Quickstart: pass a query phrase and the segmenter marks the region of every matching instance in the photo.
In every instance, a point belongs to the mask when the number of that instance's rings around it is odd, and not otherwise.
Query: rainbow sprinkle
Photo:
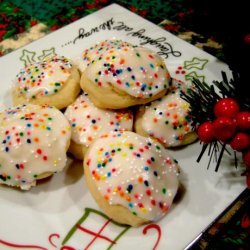
[[[88,61],[88,65],[84,73],[93,83],[100,87],[107,87],[110,83],[116,88],[118,88],[135,97],[140,98],[149,98],[169,87],[169,82],[170,76],[163,60],[160,56],[147,48],[139,47],[118,43],[118,45],[107,46],[102,48],[95,46],[93,48],[93,52],[91,55],[88,50],[83,56],[84,60]]]
[[[39,97],[52,95],[58,92],[64,85],[70,75],[70,71],[72,67],[72,65],[70,61],[64,57],[55,56],[42,61],[31,64],[20,71],[17,75],[15,80],[14,87],[18,94],[24,96],[29,99],[35,99]]]
[[[85,165],[89,170],[101,194],[109,204],[119,204],[129,209],[134,214],[142,218],[152,221],[160,219],[169,209],[178,188],[178,168],[177,161],[170,156],[163,146],[149,138],[143,137],[132,132],[125,131],[120,133],[116,132],[107,134],[96,140],[87,155],[85,161]]]
[[[144,131],[150,136],[156,139],[167,147],[172,147],[181,145],[184,138],[187,134],[193,132],[192,124],[192,120],[189,111],[189,104],[180,97],[180,91],[186,88],[185,84],[177,80],[173,80],[172,85],[168,94],[162,98],[155,101],[151,103],[145,107],[145,111],[142,117],[141,121],[141,125]]]
[[[29,105],[20,106],[14,107],[0,113],[0,167],[0,182],[12,186],[19,186],[23,189],[28,189],[35,184],[36,179],[43,173],[51,172],[52,173],[60,171],[63,169],[66,163],[66,146],[70,138],[71,133],[69,124],[61,112],[54,108],[46,106]]]

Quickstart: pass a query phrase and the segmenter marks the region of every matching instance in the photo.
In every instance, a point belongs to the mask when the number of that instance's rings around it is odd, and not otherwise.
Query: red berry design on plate
[[[236,116],[239,111],[239,105],[234,99],[230,98],[222,98],[215,104],[214,109],[214,113],[216,117],[227,117],[232,118]]]
[[[236,130],[236,122],[232,119],[228,117],[218,117],[213,123],[214,134],[217,140],[221,140],[221,141],[225,142],[232,138]]]
[[[248,134],[240,132],[238,132],[233,138],[231,142],[230,141],[230,145],[232,148],[233,149],[237,151],[241,151],[247,149],[250,144],[250,138]]]
[[[236,120],[237,126],[240,130],[244,131],[245,130],[250,130],[250,112],[244,111],[240,112],[236,115]]]
[[[213,127],[213,123],[210,121],[209,121],[202,123],[198,128],[198,129],[197,133],[200,140],[205,143],[209,143],[213,141],[215,139]]]

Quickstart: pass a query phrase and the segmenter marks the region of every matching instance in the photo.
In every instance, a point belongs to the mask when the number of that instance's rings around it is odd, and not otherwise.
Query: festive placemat
[[[30,1],[13,0],[9,1],[5,0],[1,0],[0,3],[0,55],[4,55],[41,37],[52,31],[62,27],[87,15],[113,2],[109,0],[103,0],[73,1],[59,1],[55,0],[51,1],[34,0]],[[121,4],[128,9],[151,21],[181,38],[217,57],[223,58],[222,51],[222,46],[211,37],[205,37],[195,32],[186,29],[182,22],[181,26],[177,23],[193,14],[193,10],[189,6],[185,6],[183,0],[175,1],[160,1],[156,0],[150,1],[131,0],[127,1],[122,0],[118,0],[117,3]]]
[[[210,249],[214,249],[214,250],[223,248],[232,250],[236,249],[240,249],[244,250],[249,248],[250,242],[250,193],[247,188],[245,191],[241,193],[237,199],[216,219],[214,223],[213,223],[196,238],[187,248],[189,250]]]

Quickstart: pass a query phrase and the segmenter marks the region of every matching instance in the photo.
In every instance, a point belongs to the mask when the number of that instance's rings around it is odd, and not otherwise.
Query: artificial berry
[[[243,41],[245,42],[243,43],[250,44],[250,34],[246,34],[248,35],[245,35]]]
[[[214,113],[216,117],[227,117],[232,118],[236,116],[236,115],[239,111],[239,105],[234,99],[230,98],[222,98],[215,104],[214,109]]]
[[[197,133],[200,140],[205,143],[209,143],[213,141],[215,138],[213,128],[213,123],[210,121],[209,121],[202,123],[198,128],[198,129]]]
[[[240,130],[244,131],[245,130],[250,130],[250,112],[244,111],[240,112],[236,115],[236,120],[237,126]]]
[[[225,142],[232,138],[236,130],[236,122],[232,119],[228,117],[218,117],[213,123],[213,127],[215,138],[224,142]]]
[[[247,168],[249,168],[250,171],[250,148],[244,152],[243,153],[243,161],[245,164]]]
[[[230,141],[230,145],[232,148],[233,149],[237,151],[241,151],[247,149],[250,144],[250,138],[248,134],[240,132],[238,132],[233,138],[231,142]]]

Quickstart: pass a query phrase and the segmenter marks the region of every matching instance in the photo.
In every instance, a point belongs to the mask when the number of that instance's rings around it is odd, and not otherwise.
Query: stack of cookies
[[[79,65],[74,65],[71,60],[61,56],[55,56],[28,66],[23,69],[17,74],[12,90],[13,102],[16,106],[0,113],[0,138],[2,145],[0,152],[0,183],[26,190],[35,185],[37,180],[51,175],[62,170],[66,164],[66,154],[70,153],[74,158],[83,160],[84,171],[87,184],[91,193],[99,206],[109,217],[120,223],[136,226],[161,219],[168,211],[178,190],[179,182],[178,178],[179,168],[177,161],[172,158],[166,148],[174,147],[192,143],[197,137],[191,126],[191,118],[189,114],[189,106],[180,96],[181,91],[185,91],[186,87],[184,83],[172,79],[162,58],[150,49],[136,46],[120,40],[109,40],[100,42],[85,50],[82,55]]]

